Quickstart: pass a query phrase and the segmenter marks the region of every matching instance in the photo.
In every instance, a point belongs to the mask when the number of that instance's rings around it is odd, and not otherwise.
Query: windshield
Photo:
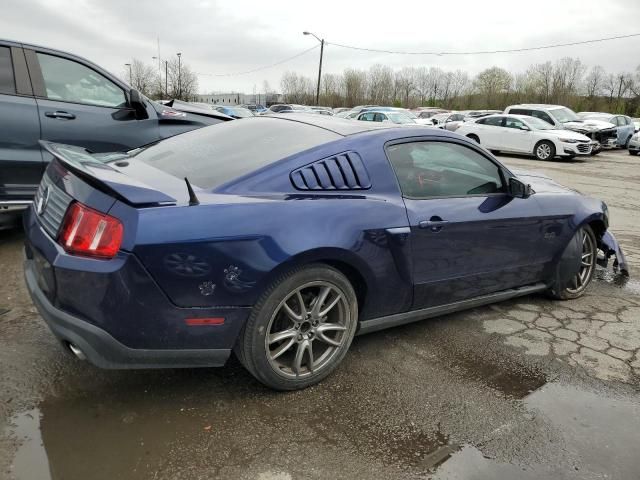
[[[551,124],[540,119],[535,117],[531,117],[526,119],[527,124],[532,128],[536,130],[550,130],[554,128]]]
[[[565,123],[575,121],[580,121],[579,117],[571,110],[565,107],[549,110],[549,112],[557,121],[561,123]]]
[[[387,113],[388,118],[394,123],[399,124],[407,124],[416,123],[411,118],[404,114],[396,113]]]

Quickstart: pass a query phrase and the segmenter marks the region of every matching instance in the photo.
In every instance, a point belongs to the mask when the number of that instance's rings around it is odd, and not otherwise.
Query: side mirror
[[[135,111],[136,119],[144,119],[148,118],[147,112],[146,105],[141,94],[135,89],[131,89],[129,93],[129,97],[130,105]]]
[[[509,180],[508,192],[512,197],[525,199],[529,197],[533,194],[533,191],[530,184],[526,184],[514,177],[510,177]]]
[[[520,128],[522,131],[530,131],[530,128],[528,126],[524,125],[520,126]]]

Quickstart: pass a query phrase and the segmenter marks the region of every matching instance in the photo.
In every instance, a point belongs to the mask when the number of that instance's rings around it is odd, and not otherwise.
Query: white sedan
[[[592,146],[590,139],[584,135],[568,130],[555,129],[549,123],[534,117],[519,115],[512,115],[498,114],[481,118],[474,122],[466,122],[458,128],[456,132],[474,140],[493,152],[507,152],[529,154],[540,160],[550,160],[557,156],[565,158],[590,155]]]

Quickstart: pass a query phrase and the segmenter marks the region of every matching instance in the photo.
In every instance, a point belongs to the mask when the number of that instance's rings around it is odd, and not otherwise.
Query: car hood
[[[590,139],[583,134],[579,132],[573,130],[553,129],[548,130],[544,130],[543,132],[557,136],[557,137],[573,139],[583,141],[590,141]]]
[[[607,129],[616,128],[613,124],[608,122],[599,120],[587,119],[588,120],[580,121],[567,122],[563,124],[565,129],[571,130],[579,132],[593,132]]]
[[[580,194],[580,192],[559,184],[543,173],[530,171],[521,169],[511,169],[511,172],[517,176],[522,181],[527,184],[530,184],[533,189],[536,193],[553,193]]]
[[[191,121],[196,119],[209,118],[225,121],[234,120],[234,118],[219,111],[198,106],[175,100],[171,100],[163,104],[157,104],[161,107],[156,109],[160,118],[164,119],[169,118],[174,121]]]

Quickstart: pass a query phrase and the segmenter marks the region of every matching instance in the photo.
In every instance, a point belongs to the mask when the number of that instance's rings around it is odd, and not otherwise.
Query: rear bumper
[[[60,340],[66,348],[71,343],[84,354],[89,362],[99,367],[109,369],[164,368],[193,367],[215,367],[224,365],[231,353],[231,349],[138,349],[125,346],[104,330],[77,317],[71,315],[53,306],[41,289],[38,284],[33,260],[26,259],[24,266],[26,284],[34,304],[54,335]]]

